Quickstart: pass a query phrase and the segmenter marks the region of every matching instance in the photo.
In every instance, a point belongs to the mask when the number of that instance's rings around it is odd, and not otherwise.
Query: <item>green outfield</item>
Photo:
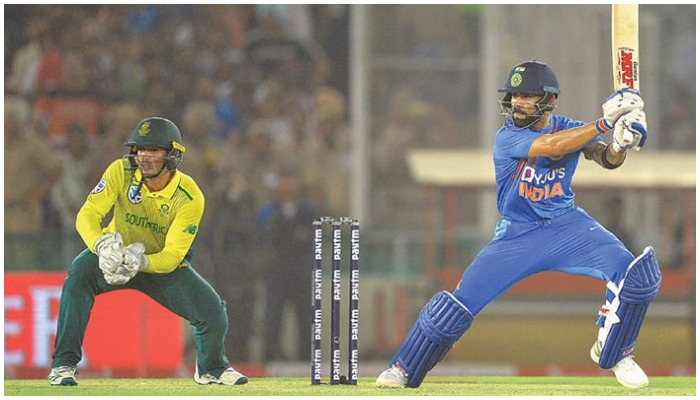
[[[189,379],[82,379],[76,387],[50,387],[46,380],[5,380],[4,396],[100,396],[104,395],[137,396],[360,396],[555,396],[696,396],[696,377],[650,377],[650,386],[644,389],[632,390],[620,387],[613,377],[460,377],[450,378],[428,377],[419,389],[379,389],[374,386],[374,378],[361,378],[357,386],[344,385],[334,386],[327,385],[312,386],[307,378],[254,378],[245,386],[199,386]]]

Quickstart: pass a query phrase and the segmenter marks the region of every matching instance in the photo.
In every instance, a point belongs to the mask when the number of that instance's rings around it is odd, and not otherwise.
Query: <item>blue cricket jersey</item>
[[[493,156],[497,189],[497,206],[502,218],[496,226],[494,238],[480,251],[466,270],[453,294],[476,316],[488,304],[517,282],[539,272],[554,271],[597,278],[617,284],[624,278],[626,269],[634,257],[617,238],[583,210],[574,204],[575,195],[570,185],[584,147],[557,159],[542,157],[528,158],[529,148],[538,137],[581,126],[586,123],[561,116],[552,115],[548,126],[542,130],[517,128],[509,118],[496,134]],[[599,136],[592,141],[603,141]]]
[[[575,172],[582,149],[557,159],[542,157],[528,158],[528,152],[533,142],[540,136],[585,125],[583,121],[578,121],[558,115],[552,115],[548,126],[541,131],[530,128],[523,129],[514,125],[510,117],[496,135],[493,156],[497,189],[497,207],[503,219],[510,221],[526,222],[554,218],[565,213],[575,207],[574,202],[575,195],[571,187],[572,179]],[[603,141],[599,136],[592,141]]]

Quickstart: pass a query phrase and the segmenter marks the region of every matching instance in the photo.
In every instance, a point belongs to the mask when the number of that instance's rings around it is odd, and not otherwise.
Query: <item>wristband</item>
[[[604,134],[614,128],[612,127],[614,126],[610,126],[605,119],[601,117],[596,122],[595,126],[597,130],[600,134]]]

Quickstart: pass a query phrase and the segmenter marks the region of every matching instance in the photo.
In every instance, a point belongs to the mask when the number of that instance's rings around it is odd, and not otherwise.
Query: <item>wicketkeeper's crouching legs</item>
[[[632,354],[650,303],[658,294],[661,284],[661,274],[654,250],[651,246],[648,246],[641,255],[632,262],[627,269],[625,277],[617,284],[611,282],[607,283],[606,303],[601,309],[600,317],[598,323],[600,327],[597,346],[599,346],[600,352],[598,364],[602,368],[609,369],[614,367],[620,360]]]
[[[195,382],[206,384],[241,384],[247,382],[247,378],[232,368],[225,353],[224,342],[228,328],[228,319],[226,305],[212,286],[193,269],[187,260],[182,261],[189,264],[166,274],[156,274],[140,273],[123,285],[115,286],[107,284],[98,265],[98,257],[86,249],[74,261],[64,284],[60,302],[55,351],[53,355],[52,368],[69,367],[74,371],[82,356],[81,346],[96,295],[113,290],[134,289],[144,293],[166,308],[188,321],[192,325],[197,357]]]
[[[447,291],[440,291],[425,305],[403,343],[394,356],[391,361],[392,368],[398,369],[405,377],[405,386],[414,388],[420,386],[426,375],[449,351],[457,341],[471,325],[473,318],[472,313],[460,301]],[[380,377],[377,382],[381,387],[384,378]]]
[[[196,368],[200,376],[207,374],[217,377],[231,366],[225,353],[224,342],[228,329],[228,320],[226,304],[211,285],[197,273],[195,269],[188,265],[177,269],[167,274],[139,274],[129,283],[133,283],[135,289],[140,290],[171,311],[188,321],[193,329],[193,336],[197,355]]]
[[[82,344],[96,295],[117,289],[106,283],[98,265],[98,257],[86,249],[76,257],[71,266],[68,275],[63,284],[57,320],[57,330],[55,342],[55,350],[53,354],[52,368],[67,366],[75,369],[82,358]]]

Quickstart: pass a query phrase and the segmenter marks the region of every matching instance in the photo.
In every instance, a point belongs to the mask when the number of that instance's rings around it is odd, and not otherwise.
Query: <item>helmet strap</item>
[[[137,156],[135,147],[132,147],[129,154],[125,155],[124,158],[126,158],[129,162],[129,167],[125,168],[128,170],[133,170],[131,171],[138,169],[138,163],[136,159]]]

